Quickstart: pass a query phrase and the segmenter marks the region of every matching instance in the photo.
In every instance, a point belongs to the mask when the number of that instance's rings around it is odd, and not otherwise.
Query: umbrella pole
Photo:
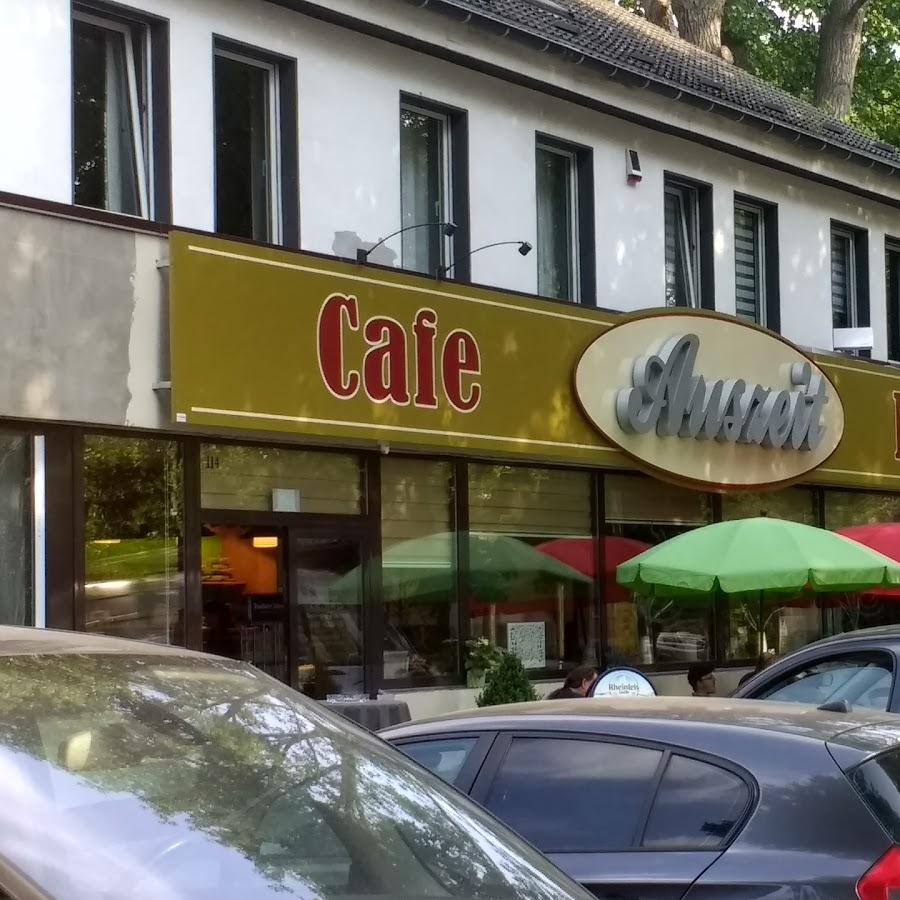
[[[561,666],[565,658],[565,638],[564,631],[565,609],[565,586],[562,582],[557,587],[557,658]]]
[[[497,645],[497,628],[496,607],[496,603],[491,603],[489,607],[489,615],[488,632],[491,645]]]

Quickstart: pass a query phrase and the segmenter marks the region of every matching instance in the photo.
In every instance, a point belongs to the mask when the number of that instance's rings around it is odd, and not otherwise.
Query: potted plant
[[[537,696],[519,657],[511,653],[501,653],[501,658],[498,664],[487,673],[484,689],[476,700],[477,707],[481,707],[531,701],[537,700]]]
[[[466,641],[467,655],[465,665],[467,676],[467,686],[478,690],[484,686],[487,673],[500,663],[504,653],[484,637]]]

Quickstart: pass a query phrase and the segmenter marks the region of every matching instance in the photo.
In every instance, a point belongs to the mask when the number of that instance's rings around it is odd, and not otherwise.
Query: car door
[[[794,665],[779,666],[770,672],[765,671],[744,691],[737,692],[737,696],[783,702],[799,702],[820,706],[826,703],[845,700],[855,707],[885,711],[892,708],[896,667],[893,655],[885,650],[836,651],[808,657]]]
[[[472,797],[550,857],[558,866],[603,900],[680,900],[694,882],[721,854],[746,816],[754,794],[746,778],[727,766],[657,746],[591,735],[523,731],[498,737],[473,787]]]

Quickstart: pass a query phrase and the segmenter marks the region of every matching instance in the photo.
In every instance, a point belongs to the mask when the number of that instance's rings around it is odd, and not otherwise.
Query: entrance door
[[[364,598],[366,594],[367,547],[362,527],[348,522],[331,528],[312,526],[291,529],[289,562],[291,592],[292,654],[296,668],[296,685],[303,693],[320,700],[335,694],[359,694],[372,689],[371,679],[366,677]]]
[[[248,662],[283,682],[289,680],[288,654],[288,617],[286,563],[288,530],[284,528],[256,525],[212,524],[203,525],[201,547],[202,569],[203,651]]]

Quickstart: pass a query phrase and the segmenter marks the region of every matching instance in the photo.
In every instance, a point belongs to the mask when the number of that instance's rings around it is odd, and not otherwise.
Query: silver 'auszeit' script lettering
[[[638,358],[633,366],[633,387],[620,390],[616,398],[616,414],[619,425],[629,434],[644,434],[655,430],[659,436],[675,436],[807,451],[816,449],[823,439],[822,413],[827,399],[825,378],[814,373],[809,362],[792,363],[789,374],[791,389],[775,389],[737,379],[708,380],[693,373],[701,341],[697,335],[687,334],[668,339],[657,354]]]

